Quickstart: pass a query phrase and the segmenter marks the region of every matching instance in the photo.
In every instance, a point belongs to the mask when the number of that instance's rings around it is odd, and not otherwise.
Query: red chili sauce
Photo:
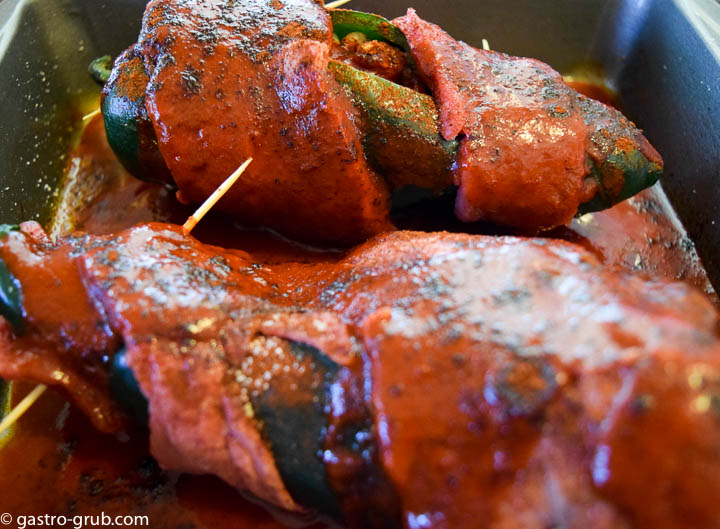
[[[17,514],[96,515],[147,515],[151,526],[194,528],[242,527],[275,528],[319,523],[299,518],[277,520],[267,509],[252,503],[217,478],[170,474],[161,470],[149,454],[146,430],[138,428],[122,439],[96,432],[82,413],[74,409],[61,395],[50,390],[17,424],[12,438],[0,450],[0,487],[5,511]],[[133,179],[119,164],[106,143],[102,121],[98,117],[89,123],[79,145],[71,155],[57,216],[49,231],[54,238],[75,229],[98,234],[114,232],[148,220],[182,223],[193,210],[176,202],[172,191]],[[682,279],[715,296],[691,243],[679,225],[660,188],[654,187],[607,211],[589,214],[547,235],[578,243],[596,253],[607,265],[638,271],[656,277]],[[233,224],[226,216],[210,214],[192,233],[205,242],[246,250],[264,262],[336,260],[339,254],[337,250],[312,248],[294,243],[266,230],[249,230]],[[572,87],[596,97],[599,87],[578,82]],[[13,402],[17,402],[31,387],[26,384],[14,384]],[[458,230],[483,231],[483,225],[454,225]],[[407,226],[423,229],[422,223],[405,218]],[[439,227],[426,217],[425,229]]]

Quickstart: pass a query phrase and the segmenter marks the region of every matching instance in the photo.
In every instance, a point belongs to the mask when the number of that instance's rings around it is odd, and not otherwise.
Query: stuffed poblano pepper
[[[392,227],[389,216],[391,194],[415,187],[434,195],[457,188],[456,215],[463,221],[485,220],[531,233],[569,222],[573,216],[610,207],[654,183],[662,173],[662,159],[637,128],[618,111],[573,91],[552,68],[538,61],[472,48],[418,17],[413,10],[391,22],[376,15],[346,10],[329,10],[311,1],[284,3],[239,1],[216,10],[205,10],[200,2],[156,1],[149,3],[138,42],[118,58],[104,90],[103,111],[109,142],[125,166],[137,177],[175,187],[186,201],[201,202],[249,156],[255,161],[218,207],[247,223],[269,226],[294,237],[353,243]]]
[[[606,269],[592,252],[561,240],[400,231],[374,238],[341,258],[268,263],[257,254],[202,244],[175,225],[148,223],[106,235],[72,234],[52,243],[35,223],[26,223],[0,240],[0,258],[22,287],[24,333],[16,335],[0,317],[0,377],[47,384],[67,394],[100,430],[117,433],[127,429],[126,407],[147,418],[150,451],[163,469],[214,476],[278,509],[331,516],[342,528],[383,529],[417,527],[475,529],[486,516],[494,528],[516,526],[519,519],[529,527],[680,529],[691,514],[694,528],[712,529],[720,516],[720,420],[720,337],[713,302],[687,285]]]

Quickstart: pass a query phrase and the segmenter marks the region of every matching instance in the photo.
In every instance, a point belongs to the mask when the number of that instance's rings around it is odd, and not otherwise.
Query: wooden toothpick
[[[35,402],[43,394],[47,388],[47,386],[43,384],[39,384],[18,404],[7,414],[0,424],[0,436],[15,423]]]
[[[196,225],[204,216],[231,187],[243,173],[252,161],[252,158],[248,158],[237,170],[226,179],[187,221],[183,226],[184,233],[189,234]],[[21,416],[37,401],[46,390],[47,386],[43,384],[39,384],[19,403],[6,415],[0,423],[0,436],[16,423]],[[98,110],[82,118],[85,120],[90,119],[101,111]]]
[[[98,115],[102,111],[99,109],[97,109],[87,114],[82,118],[83,122],[87,121]]]
[[[325,7],[327,9],[334,9],[350,2],[352,0],[336,0],[334,1],[326,4]]]
[[[183,226],[183,230],[186,235],[190,233],[195,226],[232,186],[243,173],[252,161],[252,158],[248,158],[237,170],[228,177],[196,211],[193,215],[190,216]]]

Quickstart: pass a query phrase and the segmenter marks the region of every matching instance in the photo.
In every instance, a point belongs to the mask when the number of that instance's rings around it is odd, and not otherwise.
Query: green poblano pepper
[[[331,61],[330,68],[335,77],[348,91],[362,118],[365,153],[371,166],[384,177],[393,191],[414,187],[438,195],[452,182],[451,172],[459,144],[457,140],[447,141],[440,136],[438,112],[433,98],[344,63]],[[173,180],[158,149],[155,133],[145,108],[145,88],[150,81],[141,60],[129,51],[119,57],[105,87],[102,108],[109,143],[125,167],[137,178],[173,186]],[[633,135],[628,134],[621,113],[609,114],[606,106],[581,96],[578,105],[593,135],[593,127],[612,132],[595,145],[595,157],[590,157],[591,175],[598,183],[598,192],[593,199],[579,206],[578,215],[609,208],[655,183],[662,174],[662,167],[646,158]],[[384,17],[350,10],[334,9],[329,12],[337,38],[359,31],[369,39],[380,40],[407,51],[408,45],[403,32]],[[103,56],[93,70],[98,71],[107,61]]]
[[[0,313],[11,325],[16,334],[21,334],[24,329],[21,286],[19,282],[10,271],[4,261],[0,260]],[[10,232],[19,230],[18,225],[0,225],[0,241],[6,237]]]

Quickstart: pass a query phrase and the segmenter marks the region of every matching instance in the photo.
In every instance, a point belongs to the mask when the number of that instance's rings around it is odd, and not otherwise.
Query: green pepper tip
[[[108,81],[113,65],[113,59],[111,55],[105,55],[91,61],[88,67],[88,70],[91,76],[99,85],[103,86]]]

